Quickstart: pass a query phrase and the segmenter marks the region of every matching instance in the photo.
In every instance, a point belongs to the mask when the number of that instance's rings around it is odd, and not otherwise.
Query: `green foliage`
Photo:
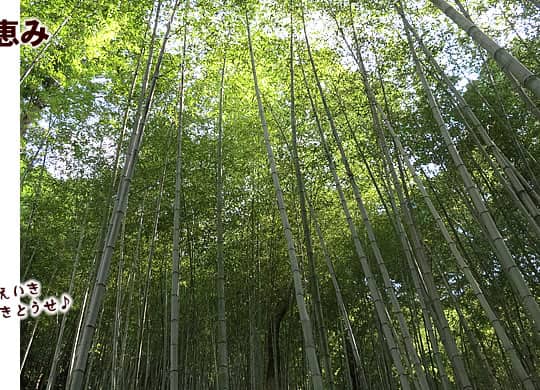
[[[116,246],[105,298],[91,353],[92,370],[87,371],[87,388],[110,388],[114,342],[118,345],[116,371],[126,389],[134,388],[148,254],[154,239],[155,250],[147,293],[149,301],[139,373],[139,388],[168,386],[170,291],[174,191],[183,33],[188,28],[183,110],[180,295],[180,377],[186,388],[215,388],[216,257],[216,150],[219,82],[222,59],[226,53],[224,97],[224,228],[228,345],[232,388],[247,388],[253,377],[259,390],[270,376],[269,335],[277,304],[285,297],[290,301],[282,320],[278,347],[281,387],[310,388],[294,297],[287,296],[292,276],[263,143],[247,48],[246,13],[249,19],[260,86],[278,170],[306,284],[309,276],[296,181],[290,152],[289,2],[181,2],[166,49],[133,178],[123,229]],[[135,120],[156,5],[149,1],[22,1],[21,16],[38,18],[53,32],[68,18],[21,85],[21,277],[38,279],[51,295],[67,291],[81,231],[85,232],[73,289],[74,307],[69,311],[56,388],[64,388],[85,295],[91,291],[118,180],[113,188],[116,151],[122,168]],[[385,2],[312,2],[304,4],[313,54],[325,94],[373,226],[382,255],[426,373],[435,389],[441,381],[421,309],[421,297],[415,287],[395,223],[404,216],[393,182],[384,169],[385,162],[359,68],[337,28],[336,20],[354,51],[354,30],[377,101],[381,104],[449,230],[531,374],[538,369],[538,346],[533,343],[534,328],[520,305],[473,210],[417,78],[398,13]],[[314,206],[334,267],[362,359],[366,380],[375,388],[397,388],[398,383],[322,147],[308,93],[313,95],[316,112],[329,139],[330,130],[309,64],[300,18],[301,4],[294,4],[294,69],[299,158],[309,200]],[[525,183],[539,193],[540,164],[539,119],[528,109],[498,66],[481,54],[472,42],[427,2],[419,2],[404,11],[497,146],[523,176]],[[478,388],[488,388],[489,381],[455,308],[461,309],[502,389],[517,383],[488,319],[455,262],[453,256],[387,131],[390,155],[426,252],[451,330]],[[463,118],[447,88],[428,61],[416,48],[454,141],[520,269],[536,297],[540,294],[540,242],[521,211],[516,206],[492,165]],[[534,72],[539,73],[538,10],[510,2],[468,1],[470,15]],[[21,330],[21,354],[31,348],[20,377],[24,388],[42,387],[49,371],[59,324],[54,317],[41,318],[33,335],[34,320],[24,321]],[[342,347],[343,323],[320,244],[312,227],[322,304],[337,388],[348,388],[347,363],[353,356]],[[335,143],[329,141],[350,208],[381,292],[382,280]],[[21,48],[21,73],[30,67],[39,50]],[[435,337],[451,383],[456,381],[439,335]],[[156,238],[152,231],[161,181],[164,187]],[[165,1],[157,36],[161,36],[173,2]],[[383,294],[402,350],[402,338],[387,295]],[[499,14],[491,26],[482,15]],[[306,295],[312,317],[314,297]],[[121,332],[113,335],[115,321],[119,321]],[[396,202],[398,215],[392,211],[390,199]],[[448,281],[455,302],[442,280]]]

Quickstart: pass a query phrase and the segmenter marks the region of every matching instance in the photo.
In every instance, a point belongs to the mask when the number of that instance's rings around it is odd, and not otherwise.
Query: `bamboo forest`
[[[22,389],[276,390],[281,389],[540,390],[540,76],[540,2],[530,0],[20,0],[21,20],[38,19],[50,36],[38,46],[20,45],[20,281],[40,281],[42,297],[71,297],[69,310],[30,315],[20,322],[20,385]]]

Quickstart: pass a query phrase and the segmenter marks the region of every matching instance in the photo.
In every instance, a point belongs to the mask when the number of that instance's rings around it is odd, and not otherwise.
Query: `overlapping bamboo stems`
[[[139,376],[142,357],[144,334],[146,323],[148,304],[148,298],[150,291],[152,265],[153,263],[156,242],[158,238],[158,230],[160,218],[161,204],[163,196],[168,158],[167,148],[165,148],[165,152],[164,163],[161,177],[159,181],[159,185],[152,234],[150,239],[145,281],[142,304],[142,311],[139,323],[138,334],[138,340],[137,365],[135,377],[136,379],[135,386],[138,387],[139,383]],[[168,138],[167,145],[170,144],[171,132]],[[147,350],[147,357],[151,352]]]
[[[178,105],[176,144],[176,163],[173,214],[173,242],[172,259],[171,290],[170,336],[170,349],[169,386],[170,390],[179,390],[179,369],[178,365],[179,345],[179,291],[180,287],[179,283],[180,273],[180,235],[182,183],[183,181],[182,170],[182,147],[183,129],[184,89],[186,62],[187,34],[187,15],[189,8],[189,0],[186,0],[183,17],[184,21],[182,40],[182,61],[180,67],[180,75]]]
[[[77,329],[74,342],[66,384],[66,389],[70,382],[75,363],[77,349],[79,348],[80,337],[86,314],[89,296],[91,292],[91,283],[94,282],[97,270],[95,267],[97,260],[102,258],[106,237],[107,239],[107,231],[111,229],[111,221],[110,217],[111,205],[107,204],[103,213],[98,237],[95,246],[96,246],[95,255],[89,273],[88,282],[80,312]],[[144,36],[132,81],[128,98],[128,103],[125,108],[122,123],[122,128],[117,143],[113,173],[108,195],[106,199],[112,198],[119,173],[118,166],[123,139],[126,128],[132,98],[143,56],[145,50],[144,43],[149,28],[151,24],[150,21]],[[149,54],[141,83],[141,94],[139,97],[138,107],[135,115],[134,128],[138,125],[145,93],[147,86],[152,60],[154,44],[156,38],[157,22],[161,7],[161,0],[157,5],[157,10],[154,6],[150,15],[156,10],[155,19],[153,25],[153,30],[149,46]],[[130,140],[129,151],[133,140],[133,135]],[[117,194],[113,199],[117,200]],[[106,223],[109,219],[109,224]]]
[[[506,50],[500,46],[488,36],[484,33],[472,22],[456,10],[444,0],[429,0],[451,19],[475,41],[479,45],[485,49],[494,59],[499,65],[503,69],[511,74],[519,81],[521,85],[533,92],[540,99],[540,79],[522,64]]]
[[[480,152],[484,157],[491,168],[494,174],[507,193],[516,208],[521,212],[523,217],[530,228],[525,231],[534,239],[540,238],[540,226],[531,213],[537,214],[537,220],[538,218],[538,210],[533,203],[528,203],[532,206],[528,209],[518,196],[508,179],[500,172],[499,167],[496,162],[493,161],[479,139],[476,133],[470,132],[471,135]],[[468,129],[471,129],[470,124],[467,120],[462,110],[457,106],[455,106],[457,112],[460,118]],[[477,161],[473,159],[472,163],[475,167],[479,168],[478,171],[488,186],[492,187],[482,171]],[[531,198],[527,196],[530,201]]]
[[[91,345],[91,350],[99,350],[103,354],[105,354],[107,345],[103,343],[105,331],[101,326],[103,319],[105,310],[105,306],[102,306],[100,310],[96,324],[96,333]],[[84,379],[83,385],[82,389],[87,389],[99,383],[99,381],[103,379],[105,375],[96,377],[92,375],[95,368],[94,366],[96,361],[100,362],[99,355],[97,358],[95,354],[90,354],[88,359],[87,368],[87,374]]]
[[[226,54],[224,53],[220,75],[219,102],[217,125],[218,134],[217,147],[216,191],[216,225],[217,247],[216,251],[217,255],[217,322],[218,388],[222,390],[229,390],[229,368],[227,346],[227,333],[226,318],[225,295],[225,279],[223,225],[222,219],[223,209],[223,126],[223,110],[224,88],[224,82],[226,66]]]
[[[312,66],[314,75],[329,123],[344,166],[352,188],[357,205],[361,213],[363,222],[366,228],[370,244],[376,259],[379,270],[383,278],[386,292],[390,300],[393,311],[397,317],[402,334],[407,353],[407,355],[414,365],[415,369],[415,374],[418,381],[418,386],[423,389],[429,388],[426,376],[415,347],[414,347],[408,326],[401,309],[401,306],[395,294],[391,280],[378,245],[377,240],[355,178],[350,166],[333,118],[328,105],[318,78],[314,62],[311,55],[309,44],[306,37],[306,43]],[[371,102],[370,105],[374,114],[376,109]]]
[[[320,291],[318,278],[316,273],[315,258],[308,217],[308,213],[306,205],[306,192],[305,183],[300,168],[297,144],[297,133],[296,112],[294,86],[294,72],[293,17],[291,8],[290,43],[290,55],[289,60],[290,82],[290,120],[292,139],[290,152],[294,166],[297,186],[298,190],[303,234],[310,274],[310,284],[313,302],[315,322],[318,333],[322,354],[322,361],[324,369],[323,375],[328,389],[334,389],[333,372],[330,357],[328,341],[321,301]]]
[[[364,368],[364,364],[360,356],[356,339],[349,320],[349,316],[345,305],[341,291],[334,268],[332,260],[319,224],[317,215],[309,199],[306,199],[309,207],[309,212],[315,228],[319,242],[332,283],[336,296],[336,300],[341,317],[345,334],[345,337],[351,349],[354,358],[355,368],[359,371],[358,374],[363,388],[367,389],[368,385]],[[347,354],[346,347],[343,353]]]
[[[317,121],[317,128],[322,145],[337,189],[340,200],[353,240],[356,252],[359,258],[368,286],[373,303],[374,303],[377,315],[380,321],[385,340],[390,351],[393,363],[397,370],[400,382],[403,389],[410,389],[409,379],[402,362],[402,356],[398,345],[395,340],[394,334],[388,312],[377,285],[376,281],[361,243],[346,201],[339,177],[337,176],[336,167],[325,136],[319,121]],[[311,97],[312,110],[315,111],[315,106]],[[309,44],[307,45],[309,56],[310,52]],[[313,76],[317,77],[315,71]],[[320,88],[320,81],[317,86]],[[313,63],[311,68],[315,68]]]
[[[377,109],[382,117],[387,129],[392,137],[411,175],[412,176],[440,230],[449,246],[457,262],[460,269],[466,277],[475,295],[479,300],[502,343],[505,350],[509,355],[513,365],[514,369],[523,383],[530,383],[530,378],[525,372],[514,347],[510,341],[500,321],[491,308],[465,260],[459,251],[454,241],[450,236],[439,214],[435,208],[421,180],[418,176],[407,155],[400,141],[388,119],[378,103],[376,101]],[[410,212],[404,203],[401,201],[406,222],[409,226],[409,230],[414,229],[414,225],[410,216]],[[401,191],[397,185],[396,189],[399,195]],[[413,243],[416,241],[413,234]],[[424,281],[427,277],[424,273]]]
[[[465,370],[465,366],[462,358],[459,352],[454,338],[450,331],[448,323],[441,304],[440,300],[420,237],[413,220],[398,183],[396,187],[404,215],[406,224],[413,241],[414,252],[421,270],[423,281],[427,290],[429,300],[436,314],[437,324],[444,344],[453,366],[455,375],[459,380],[463,388],[469,388],[472,386]],[[387,128],[393,132],[391,126],[377,101],[373,100],[372,102],[380,113]],[[353,51],[346,39],[345,41],[352,55],[358,63],[360,69],[364,68],[362,62],[357,58],[359,51]],[[409,166],[410,161],[406,160]],[[411,273],[415,276],[415,271]]]
[[[496,253],[511,284],[520,298],[529,315],[531,321],[537,335],[540,335],[540,309],[525,280],[496,225],[483,200],[481,195],[453,142],[438,106],[426,80],[425,75],[416,55],[410,34],[406,31],[412,57],[419,77],[427,96],[428,102],[435,120],[458,172],[462,179],[467,193],[470,198],[479,217],[479,223],[484,226],[488,234],[488,238],[491,242],[495,249]]]
[[[529,178],[525,178],[518,169],[514,172],[531,197],[535,199],[536,204],[540,204],[540,196],[537,191],[540,187],[540,182],[534,172],[532,164],[537,165],[539,164],[536,158],[526,149],[521,141],[516,137],[516,130],[512,128],[505,109],[501,100],[500,94],[495,85],[494,81],[490,77],[491,85],[498,104],[497,108],[479,89],[475,83],[469,83],[473,92],[479,97],[483,104],[489,109],[490,113],[493,117],[494,122],[500,125],[506,132],[517,149],[518,154],[516,155],[522,162]],[[462,75],[464,77],[470,82],[466,76]]]
[[[249,19],[246,12],[246,24],[251,67],[257,101],[259,116],[264,135],[264,139],[279,211],[282,224],[287,245],[294,285],[296,302],[299,312],[304,342],[304,346],[307,358],[313,386],[314,390],[323,390],[323,385],[316,350],[313,334],[312,325],[306,307],[302,282],[302,276],[299,267],[292,232],[288,218],[282,191],[278,176],[276,164],[270,140],[270,136],[262,102],[261,94],[259,89],[257,77],[253,50],[249,25]]]
[[[376,106],[376,99],[370,84],[360,51],[356,30],[353,23],[351,5],[349,8],[349,15],[352,27],[353,36],[356,48],[356,55],[351,51],[358,65],[361,74],[365,92],[368,100],[373,126],[378,144],[383,154],[383,166],[386,177],[391,177],[394,185],[398,185],[398,180],[388,152],[388,148],[383,134]],[[401,326],[408,353],[414,365],[420,386],[426,388],[428,387],[427,379],[416,350],[414,346],[398,301],[393,293],[391,298],[398,311],[398,317],[403,325]],[[410,269],[413,271],[412,262],[410,255],[406,236],[400,223],[397,221],[395,227],[400,238],[400,241],[407,258]],[[399,216],[391,191],[389,186],[389,196],[395,215]],[[335,19],[339,29],[349,49],[351,49],[337,20]],[[383,262],[382,269],[383,277],[388,274]],[[384,202],[382,195],[378,189],[377,190],[382,201]],[[366,224],[370,226],[368,219]],[[351,128],[351,133],[355,133]],[[385,205],[387,213],[388,211]]]
[[[47,381],[46,390],[54,389],[57,375],[57,367],[62,351],[63,340],[67,319],[67,312],[62,315],[62,319],[58,333],[56,344]],[[85,234],[86,234],[86,225],[88,210],[88,204],[85,209],[80,229],[79,237],[73,261],[73,266],[67,293],[71,296],[73,295],[75,276],[79,263],[83,246]]]
[[[506,68],[502,67],[502,70],[505,74],[509,80],[512,87],[517,92],[519,96],[525,103],[527,107],[533,114],[538,119],[540,119],[540,110],[534,103],[520,84],[514,75]],[[470,22],[474,23],[469,13],[464,6],[459,0],[455,0],[456,4],[463,16],[465,16]],[[491,71],[488,66],[488,71],[490,74],[490,78],[492,79]],[[521,38],[516,31],[516,35],[521,41]],[[482,57],[483,58],[485,63],[485,57],[483,54]],[[515,29],[514,26],[511,27],[515,30]]]
[[[502,389],[487,358],[483,351],[480,342],[476,336],[473,329],[469,325],[469,323],[461,308],[460,302],[452,290],[443,271],[440,269],[441,267],[437,265],[437,270],[440,275],[448,295],[450,297],[459,319],[459,321],[463,329],[473,348],[474,355],[481,364],[482,368],[480,375],[485,377],[488,379],[490,387],[497,389]]]
[[[398,208],[395,202],[393,192],[390,186],[386,186],[393,214],[390,213],[378,184],[376,182],[375,177],[352,127],[345,110],[343,110],[343,114],[351,135],[354,141],[361,159],[375,187],[381,202],[389,219],[391,220],[394,228],[397,233],[407,261],[408,268],[413,280],[413,284],[419,299],[425,324],[425,329],[429,338],[434,354],[439,375],[444,389],[449,389],[450,386],[439,348],[437,339],[433,331],[433,327],[430,315],[435,316],[435,312],[429,311],[431,307],[427,305],[428,300],[424,286],[420,278],[418,269],[413,258],[414,252],[412,248],[403,226]],[[387,163],[392,176],[387,173],[387,177],[391,177],[394,183],[398,182],[395,176],[394,165]],[[380,144],[386,160],[390,161],[385,141],[383,138]],[[337,94],[337,96],[343,109],[342,101]]]
[[[488,317],[492,323],[504,347],[505,351],[509,354],[515,371],[518,376],[525,386],[531,386],[531,380],[529,376],[525,371],[517,354],[515,348],[508,337],[504,328],[491,308],[484,295],[480,287],[476,281],[464,259],[455,247],[455,251],[454,255],[460,266],[461,270],[465,273],[468,280],[472,287],[475,294],[478,298]],[[367,74],[365,73],[365,69],[361,61],[358,61],[360,69],[364,75],[364,80],[367,80]],[[454,90],[456,96],[460,96],[455,89]],[[403,18],[405,16],[400,12]],[[472,111],[469,110],[473,116]],[[475,121],[480,124],[478,120]]]
[[[178,4],[178,0],[174,4],[166,29],[153,74],[149,85],[148,92],[142,88],[139,104],[139,113],[136,117],[128,151],[113,210],[108,230],[106,243],[100,261],[95,284],[85,320],[85,325],[81,337],[81,343],[77,346],[77,350],[74,367],[69,385],[70,390],[78,390],[82,387],[88,357],[99,311],[103,301],[110,265],[121,223],[125,215],[129,191],[148,114],[153,99],[155,88],[163,59],[164,52]],[[149,69],[153,56],[150,52],[147,63],[147,71]],[[153,35],[154,38],[157,26],[157,19]]]
[[[540,212],[528,193],[533,190],[530,185],[524,186],[515,167],[508,159],[497,145],[493,141],[485,128],[470,107],[461,94],[446,75],[444,71],[438,64],[430,50],[426,47],[421,38],[416,31],[408,21],[400,8],[398,9],[406,31],[412,33],[420,48],[436,71],[436,75],[447,86],[456,102],[457,106],[462,113],[465,119],[470,122],[471,134],[475,136],[475,132],[480,136],[486,146],[480,150],[483,152],[491,152],[500,168],[506,175],[510,183],[500,180],[510,194],[516,206],[526,213],[534,222],[533,227],[538,234],[540,227]],[[487,159],[494,169],[497,170],[492,159]],[[516,203],[516,196],[522,204]]]
[[[112,345],[111,370],[110,374],[111,380],[110,385],[112,390],[116,390],[118,385],[118,346],[120,338],[121,315],[121,311],[123,292],[122,278],[124,271],[125,249],[125,221],[123,221],[121,229],[121,238],[120,249],[116,282],[116,297],[114,317],[114,322],[112,336]]]
[[[402,145],[400,140],[387,120],[382,109],[378,106],[379,111],[385,120],[387,130],[389,131],[400,154],[407,167],[410,174],[413,178],[417,187],[420,191],[423,198],[436,222],[456,261],[460,270],[465,276],[474,294],[481,305],[501,342],[505,351],[509,356],[515,371],[522,382],[526,383],[530,383],[530,377],[525,371],[514,346],[509,338],[503,325],[491,307],[465,259],[457,247],[456,243],[451,237],[438,212],[435,208],[422,182],[411,163]],[[403,208],[405,216],[410,213],[407,208]]]
[[[139,257],[142,232],[144,220],[144,203],[146,196],[146,192],[145,194],[139,210],[140,215],[136,238],[136,242],[129,273],[126,281],[127,291],[127,297],[128,297],[123,331],[121,334],[120,358],[118,363],[117,382],[117,387],[120,389],[126,388],[125,383],[127,383],[126,372],[128,372],[126,365],[130,367],[130,363],[126,364],[126,359],[128,343],[129,327],[133,298],[133,289],[136,284],[131,282],[135,278],[136,268],[139,264]]]

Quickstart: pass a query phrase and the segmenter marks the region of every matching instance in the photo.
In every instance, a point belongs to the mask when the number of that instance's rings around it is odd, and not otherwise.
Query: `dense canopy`
[[[31,317],[21,322],[21,389],[267,389],[540,389],[540,78],[540,3],[535,0],[302,1],[120,0],[21,0],[21,19],[35,17],[49,28],[50,39],[37,48],[21,45],[21,226],[21,280],[40,280],[44,297],[68,293],[74,300],[69,312]]]

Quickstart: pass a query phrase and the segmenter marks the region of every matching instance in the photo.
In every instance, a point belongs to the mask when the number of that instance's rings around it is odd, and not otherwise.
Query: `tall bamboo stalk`
[[[259,116],[263,130],[266,149],[275,191],[278,206],[286,240],[293,279],[296,301],[299,312],[304,342],[305,350],[307,357],[314,390],[322,390],[323,386],[316,350],[313,334],[312,325],[306,307],[302,282],[302,278],[297,259],[292,232],[288,218],[282,191],[278,176],[276,163],[273,152],[267,123],[265,115],[258,83],[248,17],[246,12],[246,24],[252,72],[256,97],[258,106]]]
[[[84,327],[81,338],[81,342],[77,349],[75,362],[70,385],[70,390],[79,390],[82,386],[89,352],[96,327],[97,317],[105,295],[105,288],[111,261],[120,227],[125,215],[129,191],[140,147],[148,113],[152,102],[155,89],[172,23],[178,4],[178,0],[175,3],[168,22],[160,51],[150,85],[148,93],[142,106],[140,120],[135,122],[129,150],[117,194],[110,225],[108,230],[106,244],[101,258],[94,288],[89,305]],[[151,55],[147,61],[151,62]]]
[[[504,347],[505,351],[509,354],[514,369],[517,375],[525,386],[530,386],[530,377],[525,371],[516,353],[515,348],[509,339],[500,321],[491,308],[474,276],[465,260],[458,249],[455,242],[451,237],[438,212],[435,208],[422,182],[411,163],[409,158],[403,147],[400,140],[381,107],[377,103],[377,109],[382,117],[386,128],[392,136],[395,144],[418,188],[430,212],[435,220],[437,225],[457,262],[460,269],[464,274],[486,313]],[[405,200],[401,199],[400,201],[403,207],[405,219],[410,230],[414,233],[414,225],[411,218],[409,209]],[[420,245],[418,240],[414,239],[415,234],[413,234],[413,242],[417,242],[416,246]],[[401,192],[400,186],[396,186],[399,197]],[[418,247],[414,252],[421,253],[417,251]]]
[[[57,367],[60,356],[62,350],[63,338],[67,320],[67,312],[62,315],[62,319],[53,356],[51,364],[51,367],[47,381],[47,385],[46,390],[54,389],[57,375]],[[68,294],[72,297],[74,288],[75,276],[79,264],[86,230],[86,225],[88,209],[87,205],[81,225],[78,242],[74,257],[72,270],[69,287],[68,288]]]
[[[537,231],[540,220],[540,213],[530,196],[526,188],[519,179],[519,173],[500,149],[493,141],[483,125],[474,113],[463,97],[446,75],[442,68],[438,64],[435,58],[431,52],[425,45],[423,41],[411,24],[407,21],[402,8],[397,7],[406,30],[413,34],[421,49],[435,69],[438,75],[450,90],[457,103],[458,108],[463,112],[464,116],[471,124],[473,130],[477,132],[485,144],[485,148],[491,152],[495,158],[498,164],[507,176],[510,182],[511,186],[505,185],[508,190],[515,193],[525,208],[524,213],[528,216],[533,219],[533,228]]]
[[[220,78],[219,97],[219,110],[217,124],[218,133],[217,148],[216,190],[216,213],[217,259],[217,313],[218,317],[217,330],[218,366],[218,387],[222,390],[229,390],[229,369],[227,345],[226,309],[225,304],[225,279],[223,225],[222,218],[224,201],[223,196],[223,118],[224,83],[226,64],[226,55],[224,52]]]
[[[496,43],[496,42],[483,32],[472,22],[456,10],[444,0],[430,0],[433,4],[443,12],[459,26],[463,30],[478,44],[486,50],[494,59],[502,69],[506,70],[518,80],[520,84],[534,93],[540,99],[540,79],[535,75],[507,51]]]
[[[360,261],[377,315],[380,321],[386,343],[390,352],[393,362],[399,376],[401,386],[405,389],[410,389],[409,379],[405,371],[402,361],[401,353],[395,339],[389,316],[364,250],[360,241],[357,230],[351,215],[342,187],[341,182],[337,174],[336,166],[327,142],[318,117],[314,115],[319,136],[339,197],[342,208],[350,231],[352,236],[356,254]],[[314,103],[308,88],[306,88],[314,114],[316,112]],[[320,88],[320,81],[318,85]]]
[[[503,270],[528,313],[537,335],[540,337],[540,308],[537,302],[507,246],[486,205],[479,191],[454,144],[437,104],[428,84],[423,70],[416,55],[410,34],[407,29],[406,32],[410,50],[416,69],[418,75],[425,91],[431,111],[458,172],[462,179],[467,193],[471,200],[475,210],[478,214],[479,223],[484,226],[489,240],[495,249],[497,256],[501,262]]]
[[[297,144],[297,128],[294,83],[294,47],[293,38],[294,32],[293,23],[292,4],[291,2],[290,25],[289,65],[290,81],[290,121],[292,137],[291,148],[291,156],[294,166],[299,198],[302,226],[304,236],[304,240],[310,273],[310,283],[313,301],[315,322],[320,340],[320,344],[322,351],[322,361],[324,369],[324,377],[327,385],[330,390],[334,388],[333,372],[330,358],[328,341],[321,302],[319,283],[316,271],[315,260],[306,204],[306,191],[305,184],[300,167]]]
[[[182,60],[180,68],[180,75],[177,124],[177,138],[175,182],[173,213],[173,238],[171,288],[170,339],[170,366],[169,385],[170,390],[179,390],[179,372],[178,362],[179,348],[178,344],[179,334],[179,300],[180,258],[180,233],[181,211],[182,181],[182,145],[183,131],[184,89],[186,62],[187,34],[187,15],[189,7],[189,0],[186,0],[183,17],[184,21],[182,43]]]

